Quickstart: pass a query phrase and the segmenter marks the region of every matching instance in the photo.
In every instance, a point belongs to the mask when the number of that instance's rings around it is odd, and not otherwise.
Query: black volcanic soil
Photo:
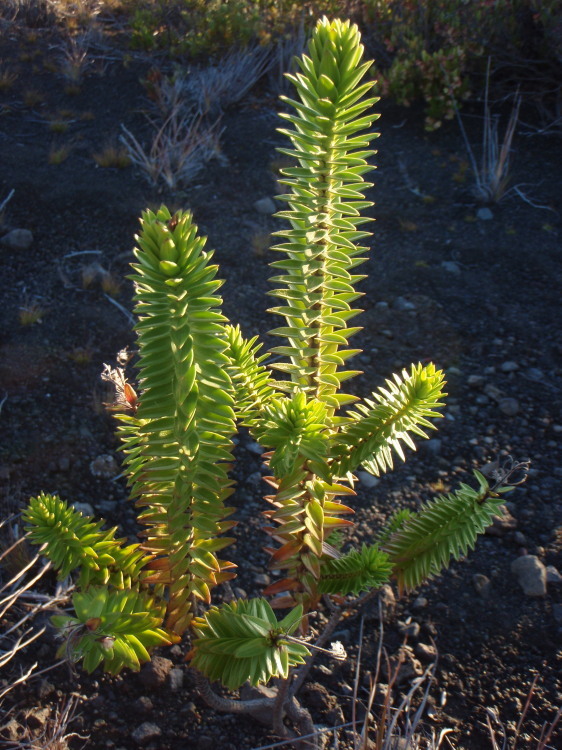
[[[398,603],[385,624],[385,646],[392,655],[403,641],[399,629],[409,616],[421,627],[408,641],[414,647],[435,642],[439,658],[434,687],[435,709],[425,723],[427,731],[451,726],[453,746],[469,750],[491,747],[485,731],[486,707],[495,709],[511,731],[520,716],[534,676],[539,676],[519,747],[530,747],[561,702],[562,585],[549,581],[545,597],[526,596],[509,566],[526,552],[562,571],[561,363],[561,140],[518,132],[514,143],[512,184],[520,186],[528,202],[514,194],[492,207],[486,219],[472,198],[463,142],[455,122],[428,136],[420,112],[382,104],[376,165],[371,250],[364,272],[359,360],[364,373],[352,383],[357,393],[367,395],[397,369],[430,359],[447,372],[448,407],[434,439],[370,489],[360,484],[356,500],[357,540],[368,539],[395,507],[417,507],[420,502],[471,479],[471,471],[504,453],[532,459],[532,472],[525,486],[508,497],[510,518],[480,540],[476,550],[437,579]],[[52,70],[57,38],[52,32],[32,36],[12,26],[0,41],[0,59],[18,71],[17,83],[0,94],[0,202],[14,189],[4,214],[0,237],[15,228],[31,230],[34,242],[25,251],[0,244],[1,323],[0,330],[0,458],[3,515],[19,510],[28,497],[43,490],[86,504],[126,534],[134,534],[134,514],[122,479],[94,477],[89,464],[100,455],[118,456],[111,418],[105,412],[99,375],[103,362],[114,363],[116,351],[134,342],[127,316],[133,289],[125,278],[141,210],[165,201],[173,208],[190,207],[221,268],[225,313],[249,335],[264,334],[277,323],[267,312],[271,251],[255,249],[257,235],[277,230],[281,221],[256,211],[255,201],[276,195],[272,163],[283,138],[276,132],[275,100],[262,88],[223,116],[222,159],[210,162],[183,193],[159,193],[134,169],[98,168],[92,155],[119,137],[121,123],[142,137],[147,135],[145,91],[139,81],[156,61],[111,51],[91,69],[78,94],[65,94],[65,80]],[[3,706],[18,723],[73,691],[79,695],[79,716],[70,726],[93,748],[135,748],[134,730],[148,720],[162,731],[146,748],[246,750],[276,740],[252,720],[216,714],[199,698],[183,658],[187,647],[161,651],[185,672],[183,688],[150,691],[136,674],[73,676],[63,665],[11,692]],[[237,542],[230,553],[241,568],[234,584],[252,596],[260,590],[255,576],[268,572],[258,494],[260,459],[246,448],[251,438],[241,433],[236,470]],[[339,628],[349,659],[342,664],[320,660],[302,697],[320,725],[351,720],[351,697],[358,647],[358,618]],[[36,660],[42,669],[55,661],[56,643],[45,635],[4,671],[8,681]],[[95,261],[121,285],[114,305],[96,282],[84,289],[83,268]],[[365,617],[362,671],[373,673],[379,626],[374,607]],[[60,165],[48,164],[49,151],[62,143],[71,145],[70,157]],[[21,325],[21,308],[35,304],[43,311],[41,323]],[[54,133],[47,124],[53,117],[70,121],[66,133]],[[479,144],[481,119],[467,119],[471,140]],[[320,681],[337,700],[336,708],[317,685]],[[360,698],[366,699],[367,676],[361,683]],[[351,746],[341,732],[339,748]]]

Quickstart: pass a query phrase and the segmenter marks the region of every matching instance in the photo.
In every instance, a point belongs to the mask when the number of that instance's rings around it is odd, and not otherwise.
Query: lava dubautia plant
[[[309,613],[326,603],[332,612],[324,643],[345,607],[355,606],[392,578],[402,591],[411,589],[466,553],[497,511],[504,486],[499,479],[492,488],[479,473],[477,490],[465,485],[424,505],[417,513],[398,512],[376,539],[348,551],[334,543],[333,532],[351,526],[352,509],[339,498],[353,496],[354,473],[359,466],[376,475],[393,467],[393,453],[404,459],[403,446],[414,448],[412,436],[424,437],[442,402],[443,374],[432,365],[413,365],[363,401],[340,391],[341,384],[358,373],[344,364],[361,350],[349,348],[348,339],[360,329],[348,324],[360,311],[350,306],[360,295],[354,287],[363,277],[354,271],[364,260],[362,209],[372,205],[364,199],[373,123],[375,116],[359,32],[351,23],[319,21],[297,74],[290,76],[298,98],[282,98],[292,113],[283,114],[291,146],[281,151],[296,163],[283,171],[287,209],[278,213],[290,225],[280,233],[273,294],[281,303],[270,310],[284,322],[270,333],[285,340],[265,355],[221,314],[217,270],[188,212],[145,211],[133,265],[138,343],[138,383],[133,389],[121,368],[106,368],[105,377],[113,381],[126,473],[139,513],[141,544],[129,544],[53,495],[32,497],[25,516],[32,541],[41,545],[62,577],[79,569],[73,614],[54,618],[67,637],[61,649],[91,671],[101,663],[111,674],[149,659],[150,648],[175,641],[192,629],[191,663],[201,674],[232,689],[280,677],[276,708],[296,711],[294,693],[303,680],[311,660],[306,637]],[[234,577],[234,565],[218,556],[233,540],[224,535],[234,524],[226,501],[234,490],[229,475],[236,422],[246,426],[261,446],[271,473],[267,532],[271,538],[271,568],[285,571],[263,594],[274,596],[272,606],[291,610],[279,621],[267,599],[238,600],[202,611],[200,603],[211,604],[211,588]],[[276,354],[274,368],[282,374],[277,380],[263,361]]]

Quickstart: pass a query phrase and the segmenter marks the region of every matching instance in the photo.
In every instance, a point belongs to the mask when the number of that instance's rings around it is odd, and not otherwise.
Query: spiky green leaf
[[[236,689],[248,680],[253,685],[267,682],[273,677],[287,677],[289,668],[301,664],[310,653],[304,644],[292,642],[286,638],[297,627],[302,615],[302,607],[298,607],[279,623],[269,604],[263,599],[235,600],[218,608],[213,606],[203,617],[195,619],[193,624],[195,637],[191,654],[192,664],[211,681],[221,681],[227,688]]]

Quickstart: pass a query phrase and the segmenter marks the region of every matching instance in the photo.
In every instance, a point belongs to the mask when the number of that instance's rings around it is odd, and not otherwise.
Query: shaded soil
[[[431,136],[423,132],[421,113],[382,105],[372,214],[376,219],[363,289],[359,366],[364,372],[351,387],[366,395],[398,368],[429,359],[447,371],[448,406],[436,437],[372,488],[358,487],[355,540],[367,540],[396,507],[417,508],[420,502],[470,479],[470,472],[505,452],[534,461],[529,481],[509,497],[509,518],[481,539],[467,559],[398,604],[385,623],[385,645],[392,655],[402,642],[400,626],[410,618],[421,627],[409,640],[412,646],[435,643],[439,657],[429,728],[452,727],[455,747],[471,750],[488,747],[485,707],[494,708],[510,728],[519,718],[534,675],[539,677],[519,746],[529,747],[562,701],[560,677],[562,585],[549,582],[546,597],[526,597],[509,567],[525,551],[562,570],[562,505],[560,485],[562,338],[560,322],[561,141],[516,134],[512,181],[542,209],[514,196],[493,207],[488,221],[477,217],[462,139],[454,123]],[[224,115],[223,160],[210,163],[183,193],[160,194],[133,169],[100,169],[91,156],[118,137],[121,122],[134,133],[146,134],[145,93],[140,82],[155,61],[111,52],[90,71],[77,95],[65,94],[65,81],[52,70],[56,36],[32,38],[14,28],[0,43],[0,58],[18,68],[18,83],[0,95],[0,200],[16,190],[5,211],[0,236],[17,227],[33,231],[33,243],[26,251],[0,246],[0,380],[1,398],[0,470],[3,514],[18,510],[29,496],[44,490],[90,506],[125,534],[134,534],[134,516],[122,479],[94,477],[90,464],[100,455],[118,456],[111,418],[105,413],[99,374],[103,362],[114,362],[116,351],[134,342],[127,316],[110,301],[97,282],[84,289],[83,268],[95,261],[122,285],[115,301],[130,310],[131,285],[125,278],[140,210],[166,200],[171,207],[189,207],[216,254],[224,280],[224,312],[250,336],[273,328],[266,295],[273,252],[255,250],[255,236],[277,230],[280,220],[257,213],[254,202],[277,193],[271,165],[281,141],[272,97],[264,89]],[[80,715],[70,728],[89,738],[87,747],[135,748],[132,732],[145,720],[159,725],[162,735],[146,744],[152,748],[254,748],[275,739],[252,720],[216,714],[201,701],[183,661],[184,647],[161,652],[185,672],[183,688],[150,691],[137,675],[74,677],[63,666],[11,693],[6,707],[23,724],[26,710],[52,706],[71,691],[80,695]],[[259,489],[261,462],[248,448],[249,436],[239,435],[236,543],[231,553],[241,570],[234,584],[249,595],[260,592],[255,577],[267,571],[267,556],[261,549]],[[342,625],[338,636],[351,656],[343,665],[320,661],[302,698],[317,722],[328,726],[351,717],[351,693],[357,660],[359,619]],[[365,616],[360,698],[366,699],[367,672],[374,672],[378,631],[375,606]],[[34,660],[46,667],[55,660],[56,645],[48,632],[3,676],[8,680]],[[44,311],[40,324],[20,325],[20,309],[35,303]],[[47,163],[51,147],[70,143],[71,155],[60,166]],[[66,133],[53,133],[47,122],[53,117],[70,121]],[[479,142],[480,119],[467,120],[472,139]],[[319,681],[338,699],[336,705],[325,696]],[[479,593],[480,575],[490,583]]]

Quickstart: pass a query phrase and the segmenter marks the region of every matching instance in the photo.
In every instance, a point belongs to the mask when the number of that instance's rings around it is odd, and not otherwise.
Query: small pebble
[[[1,244],[13,250],[26,250],[33,244],[33,235],[31,231],[26,229],[13,229],[0,239]]]
[[[493,219],[493,214],[491,210],[486,207],[482,207],[477,210],[476,214],[477,218],[483,221],[485,221]]]
[[[546,577],[547,583],[558,584],[562,584],[562,576],[555,566],[550,565],[546,567]]]
[[[254,209],[259,213],[265,215],[271,215],[275,213],[277,209],[276,205],[273,199],[268,197],[257,200],[254,204]]]
[[[491,593],[491,583],[487,576],[480,574],[475,574],[472,579],[475,588],[477,592],[483,599],[487,599]]]
[[[168,675],[173,666],[173,662],[169,659],[158,656],[154,656],[151,661],[144,664],[139,673],[139,680],[146,688],[154,690],[165,685]]]
[[[162,732],[159,726],[151,722],[145,722],[132,732],[131,737],[136,743],[143,745],[160,736]]]
[[[501,364],[501,371],[505,373],[510,373],[519,370],[519,366],[517,362],[513,361],[506,361]]]
[[[93,476],[100,478],[111,478],[115,476],[119,473],[119,468],[114,456],[106,453],[95,458],[90,464],[90,470]]]
[[[184,673],[182,669],[178,668],[174,668],[169,672],[168,679],[168,683],[171,691],[176,692],[180,690],[183,686],[184,677]]]
[[[393,305],[394,309],[401,311],[412,311],[416,310],[416,305],[410,301],[403,297],[399,296],[394,300]]]
[[[546,568],[536,555],[525,555],[517,558],[511,563],[511,570],[516,576],[521,587],[526,595],[536,597],[546,595]]]
[[[250,442],[244,445],[244,447],[250,452],[256,455],[260,456],[262,455],[264,451],[263,447],[256,442]]]
[[[517,399],[509,397],[500,399],[502,400],[499,403],[499,408],[505,415],[510,416],[515,416],[519,411],[519,403]]]
[[[452,261],[442,261],[441,266],[444,270],[448,272],[456,275],[460,275],[461,271],[460,266],[456,263]]]
[[[487,396],[496,401],[500,401],[503,397],[503,392],[498,388],[491,384],[487,384],[484,389],[484,392]]]
[[[471,387],[475,388],[482,387],[485,381],[484,376],[474,374],[469,376],[467,380],[467,384]]]
[[[423,662],[428,663],[436,660],[437,654],[436,648],[432,645],[425,644],[420,642],[416,644],[414,651],[415,655]]]
[[[368,472],[362,470],[355,473],[363,486],[368,489],[376,487],[380,483],[380,479],[376,477]]]
[[[267,586],[269,585],[271,581],[270,577],[266,574],[257,574],[254,579],[256,584],[260,585],[261,586]]]
[[[438,438],[432,438],[425,442],[424,444],[427,450],[434,455],[440,455],[442,448],[442,440]]]

